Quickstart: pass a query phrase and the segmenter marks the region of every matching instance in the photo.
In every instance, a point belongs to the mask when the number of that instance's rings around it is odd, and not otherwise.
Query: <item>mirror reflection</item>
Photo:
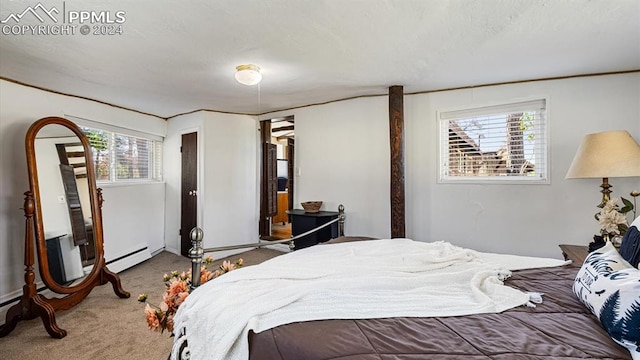
[[[87,176],[86,155],[80,139],[68,128],[54,123],[43,127],[36,136],[35,149],[43,230],[46,241],[49,271],[55,281],[62,286],[70,286],[80,282],[84,276],[90,273],[96,257],[89,187]]]

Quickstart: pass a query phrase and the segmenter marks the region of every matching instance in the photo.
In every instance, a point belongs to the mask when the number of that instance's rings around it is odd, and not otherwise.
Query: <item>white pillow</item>
[[[602,325],[612,339],[629,350],[634,360],[640,359],[640,270],[633,267],[623,259],[611,243],[607,242],[605,246],[590,253],[585,260],[574,281],[573,290],[579,300],[583,302],[600,321]]]

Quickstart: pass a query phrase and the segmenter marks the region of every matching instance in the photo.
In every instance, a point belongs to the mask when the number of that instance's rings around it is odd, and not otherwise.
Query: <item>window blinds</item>
[[[546,182],[548,177],[547,162],[546,99],[537,100],[500,105],[458,110],[439,113],[441,137],[440,148],[440,181],[521,181]]]
[[[70,117],[75,121],[88,138],[91,148],[97,182],[136,181],[157,181],[162,180],[162,138],[157,136],[120,128],[99,123],[95,123],[88,120]]]

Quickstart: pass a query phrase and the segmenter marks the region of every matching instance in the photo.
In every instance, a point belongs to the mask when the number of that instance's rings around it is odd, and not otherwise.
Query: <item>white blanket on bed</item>
[[[497,313],[529,302],[529,295],[513,288],[503,285],[503,280],[510,276],[509,268],[514,269],[563,265],[560,260],[480,253],[443,242],[428,243],[402,239],[353,242],[316,246],[273,258],[260,264],[233,271],[205,284],[192,293],[181,306],[175,317],[176,347],[181,340],[180,334],[184,328],[192,359],[248,359],[248,330],[258,332],[288,323],[324,319],[359,319],[368,318],[453,316],[483,313]],[[504,268],[501,263],[513,265]]]

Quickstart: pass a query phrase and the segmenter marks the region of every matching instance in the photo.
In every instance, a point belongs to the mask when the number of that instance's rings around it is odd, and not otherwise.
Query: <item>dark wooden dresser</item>
[[[572,265],[577,266],[581,266],[589,253],[588,246],[577,245],[573,245],[561,244],[559,246],[562,251],[565,260],[572,260]]]
[[[315,213],[307,213],[303,210],[299,209],[293,209],[285,212],[291,216],[292,235],[296,236],[313,229],[330,221],[337,218],[339,214],[338,212],[322,211]],[[327,241],[338,236],[338,224],[335,223],[314,233],[305,236],[295,241],[295,250],[297,250],[317,244],[321,242]]]

